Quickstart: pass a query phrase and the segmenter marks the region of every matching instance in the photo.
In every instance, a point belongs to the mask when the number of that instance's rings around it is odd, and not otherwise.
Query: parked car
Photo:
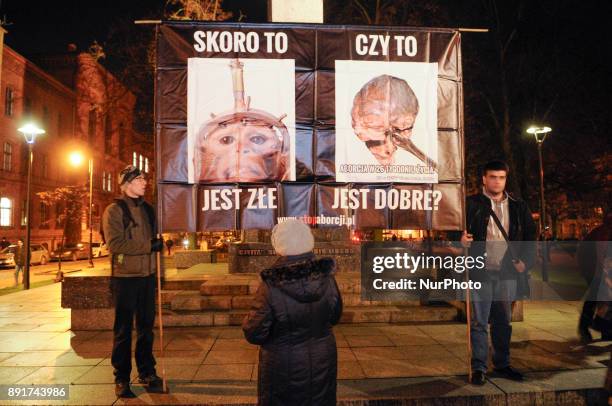
[[[50,256],[51,260],[59,260],[60,256],[62,260],[70,260],[75,261],[81,259],[88,259],[89,255],[89,244],[84,242],[79,243],[66,245],[62,247],[59,247],[51,252]]]
[[[39,264],[43,265],[49,262],[50,257],[49,253],[45,247],[39,244],[31,244],[31,264]],[[7,247],[0,251],[0,267],[15,267],[14,255],[17,245],[11,245]]]
[[[103,243],[97,242],[93,242],[92,245],[92,256],[95,258],[103,257],[109,255],[109,251],[107,246]]]

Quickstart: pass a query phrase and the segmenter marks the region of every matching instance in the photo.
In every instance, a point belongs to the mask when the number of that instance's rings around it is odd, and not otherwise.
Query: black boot
[[[495,373],[499,376],[505,378],[515,381],[521,381],[525,380],[523,374],[518,371],[510,366],[508,366],[504,368],[494,369]]]
[[[129,383],[130,382],[116,382],[115,385],[115,395],[121,398],[135,398],[136,396],[131,390]]]
[[[584,344],[588,344],[592,342],[593,342],[593,338],[588,327],[589,326],[584,326],[580,325],[578,329],[578,333],[580,338],[580,341]]]
[[[162,390],[163,386],[163,382],[161,378],[154,373],[149,375],[139,376],[138,382],[145,385],[148,391],[153,391],[158,392]]]
[[[474,385],[481,386],[485,384],[486,382],[486,376],[485,372],[476,370],[478,371],[473,371],[470,381],[471,384]]]

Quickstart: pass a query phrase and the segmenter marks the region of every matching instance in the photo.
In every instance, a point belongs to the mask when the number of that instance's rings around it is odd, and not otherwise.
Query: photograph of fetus
[[[336,180],[340,182],[382,182],[437,183],[437,63],[358,61],[336,61]]]
[[[295,180],[295,110],[294,61],[290,59],[189,58],[188,63],[188,155],[190,183],[219,183],[285,181]]]

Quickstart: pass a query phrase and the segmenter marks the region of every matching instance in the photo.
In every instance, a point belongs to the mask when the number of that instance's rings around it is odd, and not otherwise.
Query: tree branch
[[[501,127],[497,114],[493,105],[490,99],[485,93],[481,93],[481,94],[485,101],[489,110],[492,119],[494,123],[497,130],[499,131]]]
[[[353,0],[353,5],[355,5],[361,13],[362,15],[365,19],[367,24],[372,24],[371,18],[368,13],[366,8],[364,6],[359,0]]]

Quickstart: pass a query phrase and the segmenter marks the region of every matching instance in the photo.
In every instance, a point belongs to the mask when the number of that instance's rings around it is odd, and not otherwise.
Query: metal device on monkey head
[[[202,125],[196,136],[194,163],[196,179],[201,182],[256,182],[289,179],[289,157],[290,140],[287,128],[282,121],[287,114],[276,117],[266,111],[250,108],[250,98],[244,96],[243,63],[236,59],[230,63],[233,87],[234,109],[218,115],[211,114],[211,119]]]

